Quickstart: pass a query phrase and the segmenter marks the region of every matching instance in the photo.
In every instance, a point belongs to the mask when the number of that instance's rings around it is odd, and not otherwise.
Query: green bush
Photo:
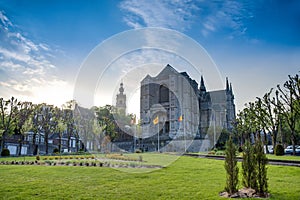
[[[238,185],[238,177],[239,169],[238,169],[236,153],[237,149],[234,143],[233,142],[231,136],[227,142],[226,141],[225,158],[225,165],[224,165],[226,172],[226,182],[225,191],[229,193],[231,195],[238,191],[237,187]]]
[[[248,139],[243,147],[243,153],[244,151],[242,158],[243,156],[242,165],[242,182],[243,186],[247,188],[251,188],[256,189],[257,187],[257,179],[256,164],[254,148],[249,141]]]
[[[141,149],[137,149],[136,148],[135,153],[142,153],[142,150]]]
[[[4,148],[1,153],[2,158],[3,157],[10,156],[10,152],[9,149],[5,148]]]
[[[59,154],[59,150],[60,149],[56,148],[54,149],[53,150],[54,155],[55,154]]]
[[[277,144],[275,148],[275,152],[274,152],[276,156],[279,156],[284,155],[284,149],[282,145],[281,144]]]

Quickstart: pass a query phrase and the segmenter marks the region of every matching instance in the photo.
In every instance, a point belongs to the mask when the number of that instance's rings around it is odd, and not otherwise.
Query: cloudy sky
[[[267,0],[250,3],[243,1],[168,0],[151,0],[98,1],[36,0],[0,0],[0,96],[6,98],[14,96],[21,100],[29,100],[36,103],[45,102],[59,106],[68,100],[74,98],[74,87],[80,73],[80,69],[94,49],[117,34],[130,30],[148,27],[166,28],[177,31],[190,38],[201,45],[210,56],[220,73],[216,76],[216,80],[220,78],[224,83],[227,76],[232,84],[236,99],[237,111],[242,109],[244,103],[255,100],[256,96],[261,96],[271,88],[283,83],[289,74],[296,74],[300,69],[300,1],[294,0],[285,1]],[[133,76],[130,67],[122,69],[122,60],[131,61],[132,66],[143,65],[145,70],[138,70],[138,74],[148,73],[147,69],[146,60],[150,63],[151,69],[158,69],[168,61],[158,54],[156,50],[150,54],[140,50],[129,55],[113,61],[103,79],[97,81],[97,87],[107,88],[115,94],[120,80],[124,81],[126,93],[126,82],[137,77],[135,72]],[[93,103],[97,105],[112,104],[113,98],[109,96],[98,96]],[[184,62],[175,62],[174,55],[168,55],[173,61],[172,66],[181,71],[185,70],[190,73]],[[200,68],[201,73],[208,83],[214,82],[206,69]],[[129,112],[138,112],[137,103],[129,106]],[[209,83],[207,89],[211,90],[220,89]],[[152,55],[152,60],[142,59],[142,55],[147,56]],[[136,94],[129,93],[128,98],[139,98]],[[113,84],[104,81],[117,77]],[[114,69],[122,70],[122,74],[115,74]],[[200,77],[195,75],[194,79],[199,82]],[[138,91],[138,87],[132,87],[133,90]],[[113,67],[119,63],[119,68]]]

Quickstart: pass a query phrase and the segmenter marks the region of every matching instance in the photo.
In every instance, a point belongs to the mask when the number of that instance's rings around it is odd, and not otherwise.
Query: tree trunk
[[[36,139],[36,133],[34,133],[33,136],[32,141],[33,151],[33,155],[36,155],[37,153]]]
[[[264,136],[265,145],[266,153],[269,154],[268,143],[267,139],[268,141],[267,136],[267,135],[265,130],[263,130]]]
[[[45,146],[46,150],[45,148],[46,155],[48,155],[48,145],[49,147],[48,142],[48,135],[49,137],[48,131],[45,131]]]
[[[22,135],[20,140],[19,143],[19,149],[18,156],[21,156],[22,146],[23,141],[24,143],[24,135]]]
[[[68,147],[68,152],[70,152],[70,143],[71,139],[69,135],[68,137],[67,145]]]
[[[296,143],[296,140],[295,131],[293,128],[292,133],[292,139],[293,153],[294,157],[296,154],[296,145],[295,147]]]
[[[0,154],[2,151],[5,147],[5,145],[6,135],[5,130],[2,135],[1,144],[0,151],[1,149]]]
[[[272,138],[273,150],[274,152],[275,150],[275,149],[277,141],[277,130],[273,130]]]
[[[62,140],[62,136],[60,131],[59,133],[59,146],[58,144],[59,153],[61,153]]]

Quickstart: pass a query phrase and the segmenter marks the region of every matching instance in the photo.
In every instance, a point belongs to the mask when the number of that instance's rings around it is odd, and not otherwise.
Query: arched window
[[[163,85],[161,85],[159,89],[159,103],[169,102],[169,89]]]

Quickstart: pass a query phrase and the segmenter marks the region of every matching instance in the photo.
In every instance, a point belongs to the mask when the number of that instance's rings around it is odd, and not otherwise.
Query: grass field
[[[225,199],[217,196],[224,187],[225,179],[224,161],[201,158],[181,157],[178,159],[172,155],[167,155],[141,154],[144,160],[149,160],[149,162],[154,162],[168,160],[177,160],[165,168],[146,173],[129,173],[111,168],[91,167],[55,166],[42,166],[0,165],[0,198],[3,199]],[[271,199],[300,199],[300,168],[294,167],[272,166],[268,166],[269,188],[271,195]]]

